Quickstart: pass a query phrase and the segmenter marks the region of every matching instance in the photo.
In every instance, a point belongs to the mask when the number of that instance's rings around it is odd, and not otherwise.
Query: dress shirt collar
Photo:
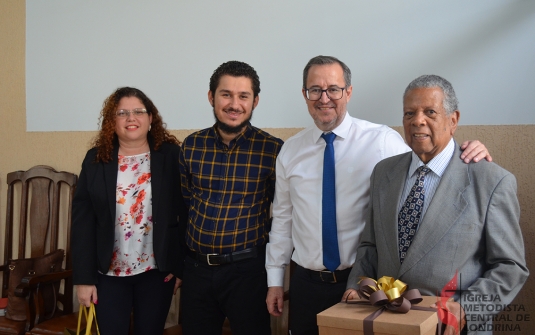
[[[351,118],[349,115],[347,111],[346,112],[344,116],[344,119],[340,125],[333,130],[331,132],[335,133],[337,137],[339,137],[344,139],[348,137],[349,133],[352,123]],[[321,136],[324,132],[316,126],[314,126],[312,133],[314,142],[316,143],[322,140]]]
[[[427,167],[431,168],[431,171],[440,177],[442,176],[451,159],[453,155],[455,146],[455,142],[452,137],[445,149],[432,159],[428,162]],[[412,157],[411,164],[409,168],[409,176],[413,176],[413,175],[419,167],[425,165],[416,154],[412,150]]]

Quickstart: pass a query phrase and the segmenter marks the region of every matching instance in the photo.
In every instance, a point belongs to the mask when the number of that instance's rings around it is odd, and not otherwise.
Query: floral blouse
[[[111,264],[107,275],[114,276],[128,276],[138,274],[156,268],[156,264],[153,249],[152,195],[151,190],[150,156],[150,152],[132,156],[125,156],[119,155],[118,160],[119,165],[117,178],[116,197],[116,216],[114,250]]]

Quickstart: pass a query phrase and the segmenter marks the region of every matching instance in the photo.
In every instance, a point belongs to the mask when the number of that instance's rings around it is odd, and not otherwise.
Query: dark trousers
[[[191,257],[186,257],[181,294],[181,312],[183,331],[183,335],[221,335],[222,326],[226,316],[229,320],[233,335],[248,335],[252,334],[259,335],[271,335],[270,318],[265,301],[267,293],[267,277],[265,269],[265,252],[261,252],[258,257],[228,264],[212,266],[204,263],[195,261]]]
[[[167,283],[163,280],[169,273],[163,273],[158,270],[153,270],[136,275],[123,277],[116,277],[99,274],[97,288],[98,301],[95,306],[99,329],[102,335],[127,335],[129,331],[131,315],[133,309],[133,322],[134,334],[139,335],[156,334],[162,334],[165,326],[165,321],[169,311],[175,282],[174,278]]]
[[[344,271],[345,276],[340,276],[339,281],[335,283],[324,282],[317,272],[312,272],[298,265],[297,265],[291,278],[290,285],[290,330],[292,335],[317,335],[319,332],[317,325],[317,314],[340,302],[346,289],[348,271]]]

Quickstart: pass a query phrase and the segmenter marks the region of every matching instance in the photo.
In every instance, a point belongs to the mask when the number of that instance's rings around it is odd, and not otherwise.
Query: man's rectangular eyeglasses
[[[139,117],[147,113],[147,109],[137,108],[136,109],[130,110],[122,109],[115,112],[115,115],[119,118],[126,118],[130,116],[131,114],[136,117]]]
[[[323,93],[324,92],[326,93],[327,97],[331,100],[337,100],[341,99],[343,95],[343,91],[346,87],[342,88],[335,86],[326,89],[322,89],[318,87],[314,87],[307,89],[305,89],[307,99],[311,101],[315,101],[320,100]]]

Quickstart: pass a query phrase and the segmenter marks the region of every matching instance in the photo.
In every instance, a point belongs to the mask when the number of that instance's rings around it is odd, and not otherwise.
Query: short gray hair
[[[445,110],[448,115],[458,109],[458,100],[456,96],[455,92],[450,82],[443,78],[437,75],[422,75],[411,82],[407,87],[404,92],[403,99],[407,96],[408,92],[414,89],[421,88],[430,88],[437,87],[442,90],[444,95],[443,106]]]
[[[306,85],[308,77],[308,73],[311,67],[315,65],[328,65],[337,63],[342,67],[344,76],[345,88],[351,86],[351,72],[347,65],[335,57],[331,56],[325,56],[319,55],[309,60],[303,71],[303,88],[306,89]]]

